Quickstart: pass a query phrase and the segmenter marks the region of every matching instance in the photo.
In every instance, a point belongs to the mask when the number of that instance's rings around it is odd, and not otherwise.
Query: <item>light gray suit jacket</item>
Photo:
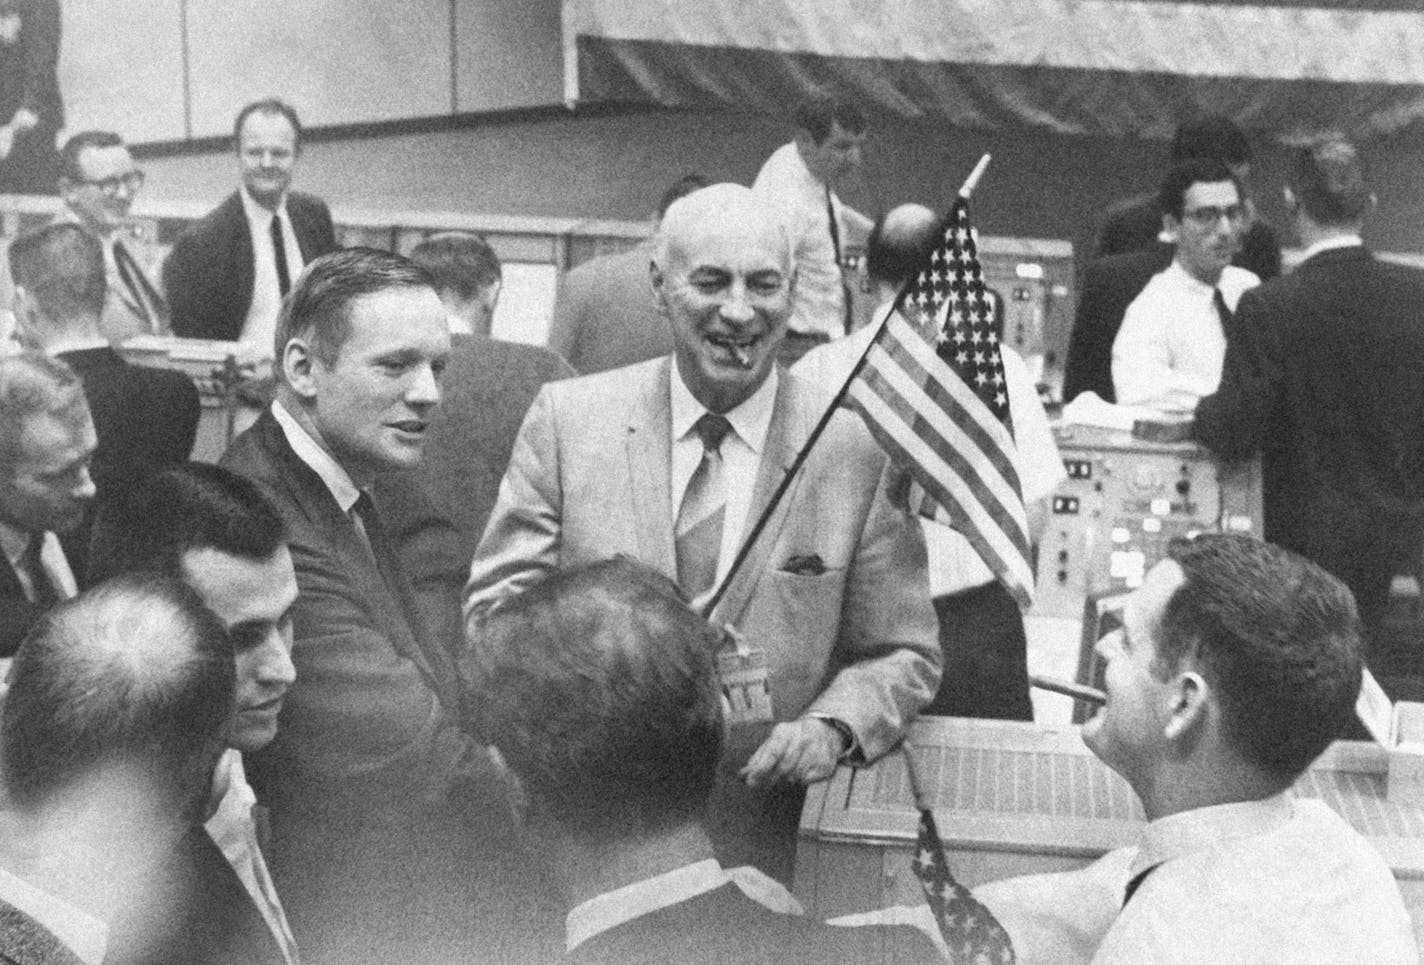
[[[785,721],[810,713],[834,717],[850,725],[867,759],[889,751],[911,718],[936,693],[941,660],[927,583],[923,539],[916,522],[888,502],[884,486],[886,459],[857,416],[842,411],[833,418],[711,618],[735,626],[751,645],[766,649],[776,718]],[[544,386],[522,427],[494,511],[475,557],[466,596],[467,619],[556,569],[625,553],[672,577],[676,571],[671,498],[670,357]],[[819,390],[783,370],[746,526],[750,528],[821,414]]]

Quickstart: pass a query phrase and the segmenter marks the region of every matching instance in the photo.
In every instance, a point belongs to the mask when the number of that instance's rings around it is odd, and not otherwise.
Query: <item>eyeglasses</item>
[[[1183,211],[1184,220],[1190,220],[1200,227],[1206,228],[1213,227],[1224,217],[1233,225],[1237,225],[1244,221],[1247,215],[1246,208],[1242,205],[1238,204],[1227,207],[1211,206],[1205,206]]]
[[[145,172],[141,170],[135,170],[126,174],[96,180],[88,179],[77,179],[77,183],[97,188],[106,195],[111,196],[117,195],[121,189],[127,189],[129,193],[137,192],[145,182]]]

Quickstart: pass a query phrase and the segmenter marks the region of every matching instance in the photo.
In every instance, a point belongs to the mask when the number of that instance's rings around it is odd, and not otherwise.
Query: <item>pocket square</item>
[[[816,576],[824,574],[827,569],[823,560],[817,553],[794,555],[788,558],[781,568],[782,572],[805,576]]]

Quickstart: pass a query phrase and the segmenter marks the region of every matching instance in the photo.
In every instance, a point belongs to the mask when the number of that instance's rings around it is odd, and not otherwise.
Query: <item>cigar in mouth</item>
[[[752,361],[750,356],[744,349],[737,345],[733,344],[729,344],[729,349],[737,363],[744,369],[752,369]]]
[[[1068,696],[1076,700],[1091,704],[1095,706],[1101,706],[1106,703],[1107,695],[1102,691],[1079,684],[1039,675],[1030,675],[1029,681],[1032,686]]]

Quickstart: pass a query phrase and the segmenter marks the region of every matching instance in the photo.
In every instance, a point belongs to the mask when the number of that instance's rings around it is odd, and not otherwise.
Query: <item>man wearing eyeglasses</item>
[[[1230,264],[1240,246],[1246,215],[1241,185],[1222,161],[1199,159],[1177,164],[1164,179],[1158,198],[1165,234],[1176,244],[1173,262],[1153,278],[1129,306],[1112,348],[1112,377],[1118,404],[1147,406],[1165,411],[1192,411],[1201,398],[1216,391],[1226,349],[1226,328],[1242,294],[1261,282],[1255,273]]]
[[[169,309],[156,275],[161,252],[142,227],[129,220],[130,208],[145,179],[120,136],[110,131],[84,131],[68,139],[61,152],[62,171],[58,188],[67,208],[59,218],[76,222],[104,244],[108,292],[100,324],[101,333],[113,344],[139,334],[165,334],[169,327]]]

